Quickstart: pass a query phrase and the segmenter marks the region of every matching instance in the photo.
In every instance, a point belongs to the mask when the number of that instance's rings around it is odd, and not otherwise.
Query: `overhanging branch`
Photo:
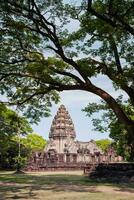
[[[123,19],[116,14],[115,16],[115,12],[113,15],[111,12],[109,16],[105,14],[102,14],[98,12],[94,9],[92,7],[92,0],[88,0],[87,12],[90,13],[100,19],[107,23],[113,27],[117,27],[119,26],[124,29],[128,32],[132,34],[133,36],[134,34],[134,30],[132,26],[131,26],[126,22],[122,20]],[[113,21],[111,18],[111,17],[115,19]],[[119,24],[120,22],[120,26]]]

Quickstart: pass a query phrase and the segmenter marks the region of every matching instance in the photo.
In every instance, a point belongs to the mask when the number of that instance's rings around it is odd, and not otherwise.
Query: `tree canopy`
[[[106,152],[108,148],[112,143],[112,141],[108,139],[103,139],[99,140],[96,140],[95,142],[100,149],[104,152]]]
[[[120,124],[117,118],[114,114],[112,108],[111,110],[103,100],[100,104],[95,103],[91,103],[84,109],[82,110],[84,111],[88,114],[86,115],[90,117],[92,116],[92,121],[94,126],[94,130],[95,130],[99,132],[104,133],[108,132],[109,133],[109,137],[113,139],[112,144],[116,150],[119,155],[124,156],[122,157],[126,160],[131,160],[131,145],[130,147],[131,139],[132,139],[129,135],[125,128],[124,124]],[[134,119],[134,111],[133,107],[129,104],[125,103],[123,105],[121,99],[122,101],[121,95],[117,100],[121,107],[123,107],[123,108],[127,114],[131,119]],[[97,115],[93,115],[96,113],[97,113]]]
[[[44,0],[19,0],[15,1],[11,0],[2,1],[0,10],[1,12],[0,18],[1,22],[1,38],[0,79],[0,88],[1,94],[6,94],[8,101],[12,104],[18,104],[22,110],[26,110],[25,114],[33,119],[38,120],[40,116],[48,116],[50,106],[52,101],[57,102],[59,98],[58,92],[65,90],[83,90],[97,95],[105,101],[118,120],[126,129],[131,140],[130,144],[133,156],[134,154],[134,122],[117,100],[110,95],[107,91],[93,83],[92,78],[101,75],[106,76],[113,84],[114,88],[123,90],[128,95],[128,100],[134,107],[134,82],[133,38],[134,34],[133,7],[134,2],[131,0],[128,1],[124,0],[115,1],[117,0],[85,0],[81,1],[81,5],[65,4],[63,0],[58,1],[54,0],[49,2]],[[78,24],[78,28],[74,30],[70,27],[72,22]]]
[[[17,137],[23,137],[27,135],[28,133],[32,132],[32,129],[29,123],[25,118],[20,116],[14,111],[1,104],[0,105],[0,167],[5,168],[12,168],[15,164],[15,158],[18,156],[19,152],[19,138]],[[22,147],[21,145],[21,155],[22,153],[23,157],[26,157],[26,150],[23,145]]]
[[[1,104],[0,105],[0,135],[12,136],[17,134],[16,133],[18,132],[18,128],[19,129],[19,133],[23,135],[25,135],[32,131],[32,129],[28,121],[24,117],[20,116],[14,111],[6,107],[5,105]]]
[[[32,134],[29,134],[24,138],[21,139],[21,143],[28,149],[29,149],[30,152],[39,151],[43,150],[45,146],[47,143],[45,139],[41,136],[35,133],[30,133]]]
[[[15,169],[17,165],[18,154],[19,155],[21,160],[21,164],[25,164],[25,162],[31,153],[35,151],[39,151],[43,150],[46,144],[46,140],[41,136],[32,132],[32,129],[29,123],[26,118],[20,116],[14,111],[10,109],[5,106],[0,104],[0,168],[8,169],[10,168]]]

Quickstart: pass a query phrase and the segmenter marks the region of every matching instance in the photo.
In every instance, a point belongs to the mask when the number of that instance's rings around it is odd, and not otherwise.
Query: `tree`
[[[29,123],[26,119],[26,118],[20,116],[14,111],[8,108],[4,105],[1,102],[0,105],[0,135],[12,136],[16,135],[16,134],[18,130],[19,127],[20,133],[20,134],[25,135],[30,132],[32,131],[32,129],[29,124]]]
[[[18,160],[19,158],[19,165],[24,165],[27,159],[31,152],[43,150],[46,144],[46,140],[44,140],[42,136],[38,135],[39,134],[31,133],[33,128],[31,128],[29,123],[24,117],[20,117],[16,112],[8,108],[2,104],[0,104],[0,167],[4,169],[15,169],[17,166]],[[19,152],[20,154],[18,158],[18,156]],[[20,153],[19,150],[19,146],[20,148]],[[19,128],[19,132],[18,134],[18,130]]]
[[[42,151],[44,148],[47,142],[46,141],[43,137],[35,133],[30,133],[32,134],[29,134],[24,138],[21,139],[21,143],[30,151],[30,153],[34,151]]]
[[[124,159],[128,160],[132,160],[131,156],[133,155],[131,154],[132,150],[130,144],[131,143],[128,132],[126,130],[124,125],[119,123],[119,121],[117,117],[115,115],[112,109],[109,108],[106,103],[102,101],[102,103],[100,104],[92,103],[87,106],[83,111],[85,111],[89,117],[93,116],[92,121],[94,126],[94,130],[98,131],[102,133],[108,132],[110,137],[113,141],[112,143],[114,146],[118,154],[124,157]],[[124,103],[122,106],[122,97],[120,96],[121,97],[116,100],[125,111],[130,118],[133,119],[134,114],[134,110],[132,106],[130,104]],[[94,113],[97,113],[97,117],[95,117]],[[98,112],[100,113],[98,116]]]
[[[122,0],[117,1],[113,0],[108,0],[82,1],[80,6],[65,4],[61,1],[54,0],[50,2],[42,0],[22,0],[16,1],[8,0],[1,3],[1,46],[3,47],[0,61],[1,65],[0,76],[0,84],[1,94],[5,93],[10,101],[10,104],[19,104],[22,109],[27,108],[27,116],[37,120],[43,114],[48,115],[50,110],[48,109],[51,105],[51,101],[57,102],[59,99],[57,92],[65,90],[83,90],[97,95],[105,101],[110,109],[112,109],[120,124],[123,125],[128,133],[132,154],[131,158],[134,159],[134,122],[116,100],[107,92],[93,83],[91,77],[103,75],[110,79],[116,89],[120,89],[127,93],[130,102],[134,107],[134,84],[133,79],[134,75],[133,60],[133,37],[134,33],[133,24],[133,0],[128,1]],[[79,24],[78,30],[68,32],[67,27],[72,19]],[[47,50],[52,53],[50,57],[47,56]],[[80,52],[83,58],[78,59]]]
[[[103,139],[95,141],[98,147],[104,152],[106,151],[112,142],[111,140],[107,139]]]
[[[15,164],[15,158],[18,156],[19,152],[19,148],[18,131],[18,127],[19,129],[19,136],[24,136],[32,131],[32,129],[29,124],[27,120],[23,117],[21,117],[14,111],[1,104],[0,105],[0,167],[5,168],[13,168]],[[25,150],[24,149],[22,145],[21,147],[21,154],[24,156],[22,157],[26,156]]]

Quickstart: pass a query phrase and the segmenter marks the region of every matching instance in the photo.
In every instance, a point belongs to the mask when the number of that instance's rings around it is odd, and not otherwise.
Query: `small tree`
[[[14,111],[8,108],[2,104],[0,104],[0,159],[1,167],[4,168],[14,168],[15,164],[15,160],[13,160],[17,157],[20,157],[20,143],[18,140],[18,119],[21,126],[20,128],[19,126],[19,139],[21,135],[24,136],[28,134],[28,133],[32,131],[32,129],[29,124],[27,120],[23,117],[21,117]],[[23,149],[22,151],[23,157],[24,155],[24,148],[21,149]]]
[[[108,139],[101,139],[103,140],[99,140],[95,141],[95,142],[100,149],[104,152],[106,152],[106,151],[110,145],[111,145],[112,141]]]
[[[22,138],[21,137],[21,142],[25,147],[25,148],[29,150],[29,152],[40,151],[42,151],[45,147],[45,146],[47,143],[47,141],[41,136],[35,133],[30,133],[32,134],[28,134],[26,137]]]

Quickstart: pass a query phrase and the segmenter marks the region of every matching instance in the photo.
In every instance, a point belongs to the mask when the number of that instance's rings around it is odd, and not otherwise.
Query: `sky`
[[[100,133],[93,130],[93,126],[92,123],[91,118],[87,117],[85,112],[81,110],[89,103],[96,102],[97,104],[100,100],[101,99],[97,96],[88,92],[80,91],[64,91],[60,93],[61,99],[60,104],[59,102],[56,106],[55,103],[52,107],[51,112],[51,117],[41,119],[40,123],[37,125],[32,125],[33,131],[41,135],[46,139],[48,140],[48,137],[51,124],[54,117],[58,109],[61,104],[64,104],[66,108],[69,112],[74,124],[77,138],[75,139],[83,141],[88,141],[92,139],[95,140],[109,138],[109,134],[107,133]],[[100,86],[108,92],[114,97],[116,97],[124,92],[120,91],[115,91],[112,86],[111,82],[104,76],[100,76],[97,78],[93,78],[92,81],[98,86]],[[99,117],[99,114],[95,114],[98,115]]]

